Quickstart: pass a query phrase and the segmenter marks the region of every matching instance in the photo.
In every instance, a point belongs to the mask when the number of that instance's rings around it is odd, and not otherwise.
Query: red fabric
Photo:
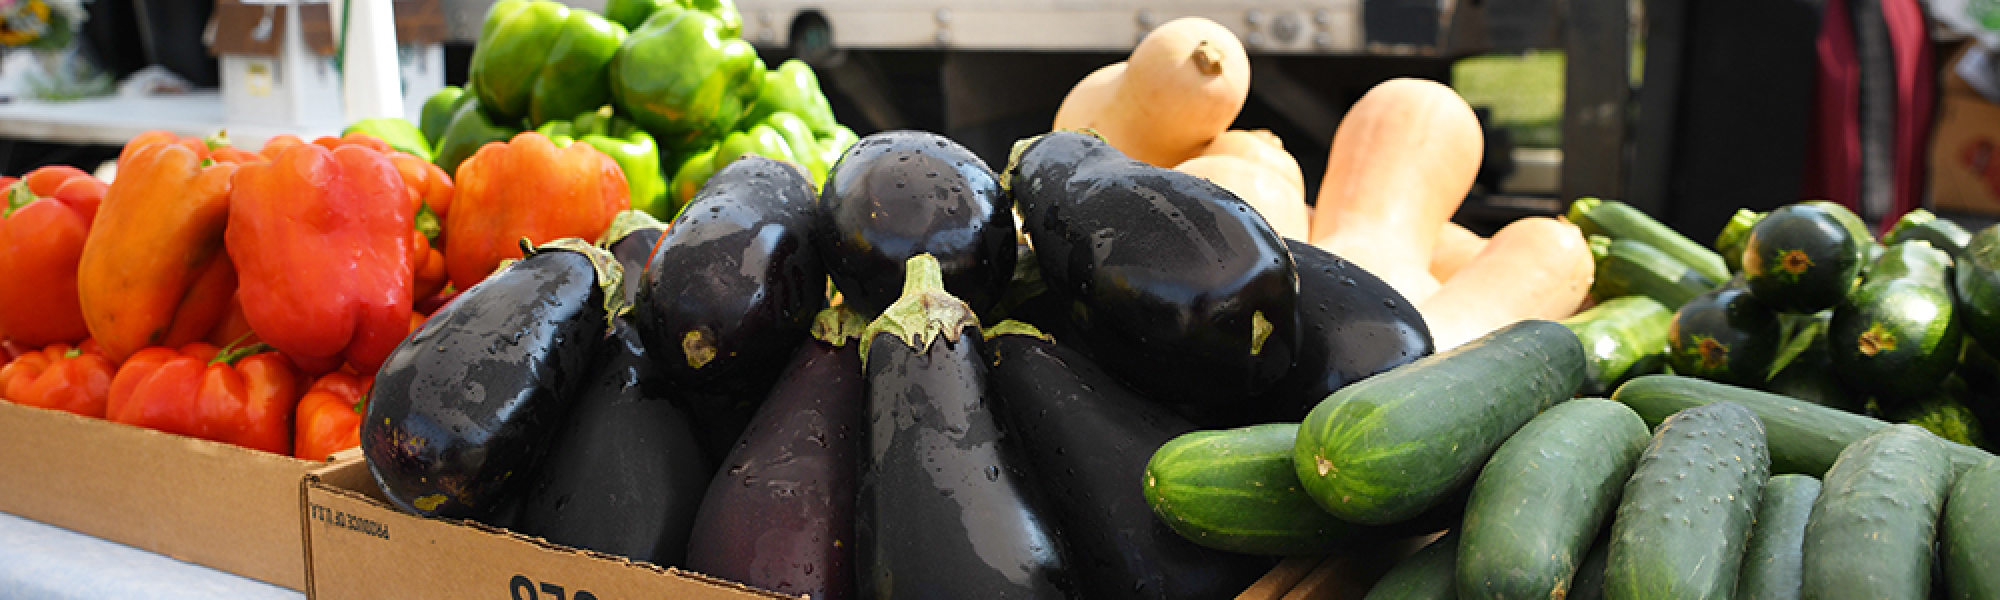
[[[1824,199],[1842,204],[1858,212],[1861,154],[1859,123],[1859,102],[1860,70],[1852,24],[1846,0],[1827,0],[1823,7],[1822,25],[1816,43],[1818,58],[1816,99],[1812,120],[1814,124],[1809,141],[1809,158],[1806,165],[1802,199]]]
[[[1888,23],[1896,68],[1898,108],[1894,136],[1894,200],[1889,213],[1881,216],[1880,225],[1884,233],[1905,213],[1923,205],[1926,177],[1926,156],[1933,115],[1936,90],[1936,58],[1928,36],[1927,25],[1919,0],[1882,0],[1885,19]]]

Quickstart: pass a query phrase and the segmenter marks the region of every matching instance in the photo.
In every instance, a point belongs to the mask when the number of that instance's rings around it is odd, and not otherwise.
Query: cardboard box
[[[474,522],[425,518],[407,514],[388,504],[357,452],[351,452],[305,477],[301,507],[310,572],[306,592],[315,599],[350,599],[467,597],[570,600],[605,598],[665,598],[700,600],[794,598],[695,573],[563,546]]]
[[[306,582],[303,537],[298,509],[300,482],[318,463],[81,416],[0,401],[0,511],[47,523],[288,588],[302,590]]]
[[[271,125],[340,125],[345,121],[341,77],[333,60],[338,49],[331,22],[330,3],[326,0],[215,0],[210,51],[217,56],[225,119],[229,122]],[[393,0],[405,118],[414,119],[425,100],[444,87],[444,56],[442,42],[447,32],[439,0]]]
[[[1933,210],[2000,215],[2000,107],[1981,95],[1955,72],[1953,66],[1964,52],[1963,47],[1948,59],[1941,74],[1941,94],[1929,151],[1928,204]]]

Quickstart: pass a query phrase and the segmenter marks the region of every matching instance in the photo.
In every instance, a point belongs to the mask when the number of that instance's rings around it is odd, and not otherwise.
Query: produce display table
[[[303,598],[299,592],[69,530],[0,512],[0,587],[7,597],[23,599],[146,598],[167,599],[190,598],[285,599]]]
[[[220,90],[198,89],[185,94],[138,97],[104,97],[62,102],[40,102],[17,98],[0,104],[0,136],[60,143],[122,146],[138,134],[152,130],[166,130],[182,136],[204,137],[226,130],[235,146],[258,149],[271,137],[285,132],[308,140],[324,135],[338,135],[341,124],[287,125],[230,123],[226,118]]]

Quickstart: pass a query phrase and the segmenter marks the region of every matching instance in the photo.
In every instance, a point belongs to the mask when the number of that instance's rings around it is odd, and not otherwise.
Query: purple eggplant
[[[1299,285],[1299,326],[1302,336],[1293,368],[1253,405],[1264,409],[1261,414],[1247,414],[1244,420],[1226,424],[1231,427],[1260,422],[1296,422],[1334,391],[1350,383],[1432,354],[1436,350],[1426,323],[1411,302],[1379,278],[1356,265],[1319,248],[1293,240],[1285,240],[1295,262]]]

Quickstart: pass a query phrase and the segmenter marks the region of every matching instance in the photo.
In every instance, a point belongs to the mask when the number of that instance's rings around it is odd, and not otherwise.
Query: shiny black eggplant
[[[1006,323],[996,326],[987,344],[992,366],[990,381],[999,398],[998,408],[1010,438],[1029,453],[1032,474],[1049,493],[1049,508],[1062,530],[1082,595],[1091,598],[1169,599],[1226,598],[1242,592],[1274,566],[1276,559],[1215,550],[1195,544],[1160,522],[1146,501],[1140,483],[1149,459],[1162,444],[1197,427],[1160,404],[1141,398],[1076,351],[1033,330],[1016,332]]]
[[[528,250],[525,257],[467,289],[401,343],[377,373],[361,431],[361,442],[369,469],[389,501],[404,511],[424,516],[487,519],[504,499],[517,494],[593,371],[592,365],[609,331],[622,271],[610,255],[580,240],[568,239]]]
[[[1010,449],[992,407],[979,323],[964,303],[943,292],[940,272],[926,254],[911,259],[905,294],[870,325],[861,338],[867,389],[864,446],[858,466],[855,527],[857,592],[866,598],[1061,598],[1075,595],[1060,538],[1020,462],[1020,449]]]
[[[814,337],[799,348],[767,398],[709,484],[687,547],[687,569],[781,593],[837,600],[855,597],[853,571],[855,474],[865,393],[857,336],[866,323],[858,314],[841,306],[822,311],[815,321]]]
[[[1292,366],[1300,338],[1297,320],[1298,285],[1293,260],[1279,235],[1246,203],[1222,187],[1197,176],[1134,161],[1091,134],[1061,131],[1018,142],[1006,176],[1049,291],[1065,301],[1071,320],[1101,366],[1148,398],[1171,403],[1213,407],[1238,406],[1275,384]]]
[[[626,210],[617,215],[598,244],[612,254],[630,276],[626,277],[623,291],[626,305],[632,305],[636,300],[638,289],[644,280],[642,274],[659,240],[664,236],[667,226],[649,214],[639,210]]]
[[[732,391],[744,383],[769,382],[807,335],[813,316],[826,305],[826,271],[810,239],[815,220],[814,185],[799,166],[751,155],[730,163],[713,175],[658,243],[644,273],[633,314],[645,344],[671,379],[684,386],[711,391]]]
[[[1428,326],[1412,302],[1374,275],[1348,261],[1309,244],[1287,239],[1285,243],[1295,262],[1299,288],[1299,325],[1301,340],[1293,368],[1253,405],[1268,411],[1240,422],[1222,424],[1231,427],[1257,422],[1297,422],[1330,393],[1348,384],[1431,354],[1436,350]]]
[[[1014,271],[1017,232],[1010,198],[989,166],[969,149],[941,135],[923,131],[899,130],[872,134],[851,145],[829,172],[819,198],[821,223],[816,240],[834,284],[846,301],[871,318],[895,300],[901,292],[905,262],[912,256],[928,253],[937,259],[943,271],[946,290],[970,305],[976,314],[986,315],[1000,298]]]
[[[556,543],[664,565],[683,565],[690,530],[715,466],[698,445],[687,417],[669,399],[672,387],[660,376],[631,324],[619,318],[589,385],[575,398],[575,405],[528,484],[514,530]]]

